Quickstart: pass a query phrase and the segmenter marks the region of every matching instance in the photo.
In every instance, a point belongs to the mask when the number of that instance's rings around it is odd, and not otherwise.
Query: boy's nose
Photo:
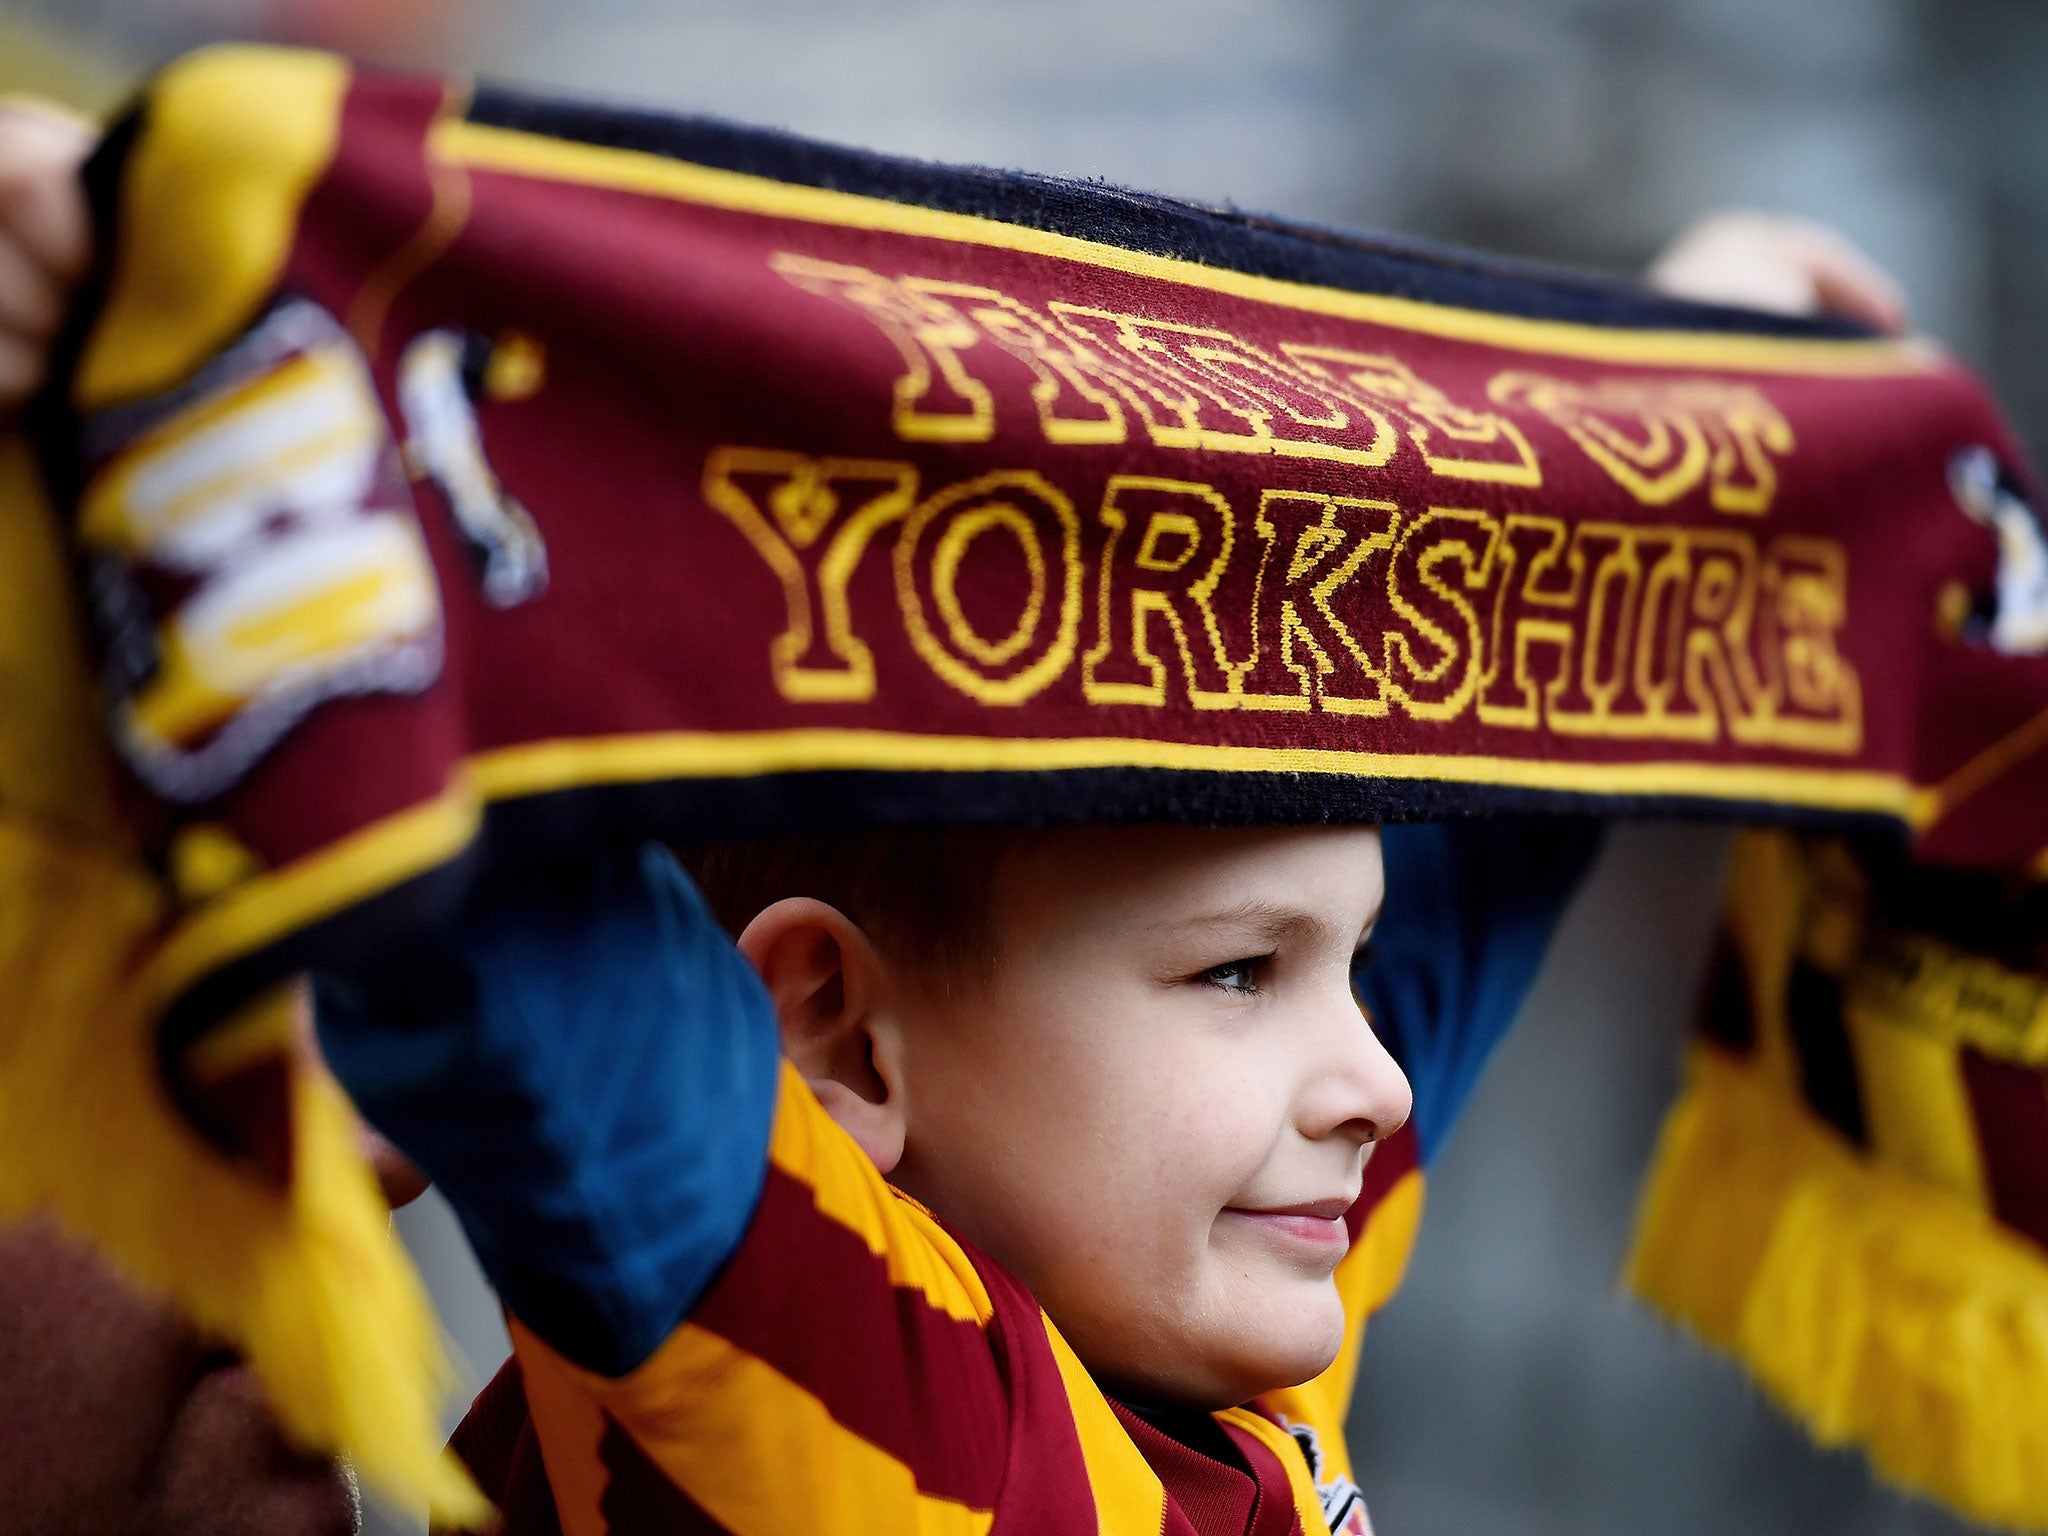
[[[1412,1089],[1405,1074],[1381,1042],[1361,1006],[1347,998],[1348,1007],[1330,1020],[1329,1047],[1320,1069],[1308,1083],[1301,1102],[1300,1130],[1311,1139],[1340,1135],[1365,1143],[1389,1137],[1407,1121],[1412,1108]]]

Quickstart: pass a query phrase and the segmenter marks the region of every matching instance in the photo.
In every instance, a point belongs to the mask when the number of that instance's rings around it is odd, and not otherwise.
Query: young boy
[[[737,951],[665,848],[600,861],[585,878],[501,892],[461,930],[322,993],[322,1043],[360,1106],[443,1186],[507,1305],[553,1511],[565,1530],[983,1529],[1284,1532],[1323,1529],[1323,1499],[1365,1528],[1354,1492],[1330,1478],[1320,1499],[1288,1427],[1239,1404],[1319,1374],[1339,1352],[1346,1319],[1333,1279],[1370,1149],[1406,1119],[1409,1090],[1352,996],[1352,972],[1381,905],[1380,837],[1373,829],[1081,828],[1025,832],[879,834],[713,854],[699,866],[740,930]]]

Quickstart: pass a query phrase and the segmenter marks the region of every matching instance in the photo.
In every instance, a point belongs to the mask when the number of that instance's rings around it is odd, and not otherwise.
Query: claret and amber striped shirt
[[[506,1533],[888,1533],[1149,1536],[1340,1536],[1368,1529],[1341,1437],[1360,1325],[1397,1282],[1420,1209],[1419,1137],[1408,1129],[1374,1151],[1338,1278],[1351,1324],[1340,1360],[1318,1380],[1221,1413],[1163,1412],[1109,1399],[1021,1283],[885,1180],[778,1053],[770,1001],[664,849],[598,866],[585,883],[506,893],[456,936],[320,992],[322,1043],[362,1109],[441,1182],[511,1316],[514,1358],[479,1398],[454,1443],[506,1515]]]
[[[761,1201],[738,1250],[687,1318],[640,1367],[617,1379],[574,1366],[515,1319],[515,1360],[481,1399],[455,1442],[513,1518],[508,1532],[919,1532],[939,1536],[1100,1531],[1111,1536],[1314,1536],[1327,1526],[1302,1447],[1273,1406],[1257,1404],[1215,1415],[1145,1416],[1104,1396],[1026,1289],[885,1180],[785,1065]],[[1377,1287],[1405,1242],[1382,1239],[1354,1246],[1345,1278]],[[1364,1531],[1362,1502],[1325,1452],[1325,1491],[1351,1532]],[[1337,1448],[1340,1423],[1328,1418],[1307,1428]],[[1383,1207],[1397,1225],[1413,1213]]]

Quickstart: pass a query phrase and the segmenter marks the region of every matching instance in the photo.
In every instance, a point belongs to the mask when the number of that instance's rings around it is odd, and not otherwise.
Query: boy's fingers
[[[42,382],[45,365],[45,349],[38,345],[32,345],[15,336],[0,331],[0,423],[4,421],[25,404]]]
[[[1707,216],[1680,233],[1655,259],[1645,275],[1651,285],[1668,293],[1700,302],[1735,305],[1781,313],[1810,313],[1814,303],[1812,288],[1801,264],[1789,258],[1769,216],[1749,212],[1729,212]]]
[[[1647,276],[1652,285],[1683,297],[1792,314],[1830,313],[1856,319],[1891,334],[1905,330],[1909,314],[1903,292],[1872,260],[1842,236],[1813,222],[1788,216],[1740,211],[1709,215],[1681,234],[1653,263]]]
[[[97,140],[97,131],[87,122],[50,105],[19,98],[0,98],[0,420],[15,413],[44,381],[49,342],[60,321],[70,290],[84,270],[90,254],[89,212],[77,171]]]
[[[83,272],[90,250],[89,214],[77,171],[98,141],[93,125],[58,108],[23,98],[0,98],[0,237],[20,244],[35,260],[59,278],[71,279]]]
[[[1888,334],[1903,333],[1909,322],[1908,306],[1903,291],[1862,251],[1834,232],[1810,225],[1801,232],[1805,245],[1805,260],[1821,310],[1859,319]]]
[[[0,331],[33,345],[45,342],[53,335],[62,316],[65,296],[65,285],[0,228]]]

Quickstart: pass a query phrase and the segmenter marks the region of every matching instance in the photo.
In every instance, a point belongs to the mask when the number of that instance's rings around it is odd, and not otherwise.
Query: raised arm
[[[777,1035],[770,998],[667,850],[655,845],[501,891],[453,933],[352,976],[317,979],[317,1010],[323,1052],[365,1116],[419,1164],[451,1201],[487,1275],[512,1313],[568,1360],[611,1376],[642,1362],[673,1329],[739,1242],[764,1185],[777,1087]]]
[[[510,1313],[528,1419],[491,1404],[496,1437],[536,1435],[546,1478],[498,1484],[513,1530],[569,1528],[602,1519],[611,1531],[670,1531],[708,1514],[731,1529],[811,1529],[854,1501],[881,1525],[911,1528],[992,1509],[1011,1464],[1015,1394],[1061,1400],[1061,1372],[1037,1305],[999,1271],[988,1274],[927,1212],[895,1192],[779,1054],[771,999],[666,848],[653,845],[541,883],[501,889],[454,933],[319,987],[322,1048],[365,1115],[441,1184]],[[466,1453],[495,1432],[481,1421],[464,1429]]]

